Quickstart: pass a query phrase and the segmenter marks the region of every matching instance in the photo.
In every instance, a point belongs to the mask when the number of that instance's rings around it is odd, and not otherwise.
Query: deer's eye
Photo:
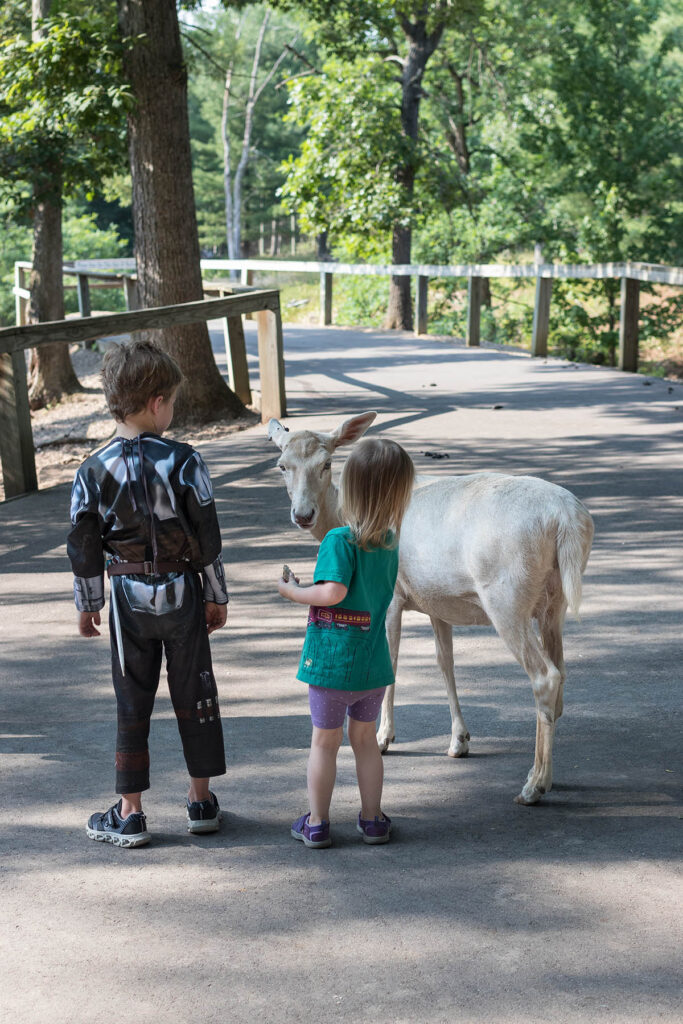
[[[331,460],[327,460],[323,466],[322,471],[323,472],[330,470],[331,466]]]
[[[286,468],[284,465],[280,464],[278,464],[278,468],[279,468],[281,472],[286,472]]]

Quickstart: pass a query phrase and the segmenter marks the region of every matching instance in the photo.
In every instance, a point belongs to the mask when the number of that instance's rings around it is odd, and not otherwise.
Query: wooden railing
[[[635,262],[587,265],[534,263],[525,265],[490,264],[436,265],[419,264],[390,265],[343,264],[332,261],[312,261],[253,259],[207,259],[201,261],[202,270],[239,272],[242,285],[251,285],[256,271],[271,273],[317,273],[320,277],[320,324],[326,326],[332,323],[333,278],[335,274],[362,276],[410,276],[415,278],[415,334],[420,335],[427,333],[429,279],[465,278],[468,282],[468,299],[466,345],[480,345],[483,284],[486,279],[507,278],[535,278],[536,284],[531,343],[531,356],[547,356],[552,286],[553,279],[621,280],[621,293],[618,368],[635,373],[638,367],[639,295],[641,282],[683,286],[683,268]],[[67,270],[80,280],[96,276],[103,271],[115,271],[126,292],[127,302],[132,301],[135,261],[131,258],[117,258],[110,260],[74,261]],[[87,286],[79,283],[79,295]]]
[[[6,498],[37,490],[37,478],[28,397],[25,350],[51,343],[82,343],[111,335],[219,319],[223,320],[230,386],[246,405],[252,401],[242,320],[243,315],[256,314],[258,331],[258,350],[261,392],[261,415],[264,422],[273,417],[279,418],[286,415],[283,343],[279,291],[246,288],[235,285],[232,294],[224,297],[162,307],[29,325],[21,324],[0,330],[0,459]]]
[[[332,304],[333,276],[337,274],[367,276],[410,276],[416,278],[416,295],[415,334],[427,334],[428,292],[430,279],[464,278],[468,280],[467,346],[480,345],[480,323],[484,280],[499,278],[536,278],[536,288],[531,343],[531,356],[547,356],[551,296],[553,279],[621,279],[621,299],[618,367],[622,370],[636,372],[638,367],[639,283],[644,282],[683,286],[683,268],[640,263],[611,263],[592,265],[531,264],[525,265],[485,264],[450,265],[364,265],[327,262],[286,261],[250,259],[232,260],[202,260],[202,269],[240,271],[243,281],[251,283],[254,271],[266,271],[270,273],[320,273],[320,324],[332,324]]]

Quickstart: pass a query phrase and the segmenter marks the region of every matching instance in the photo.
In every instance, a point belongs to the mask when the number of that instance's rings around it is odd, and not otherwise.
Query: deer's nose
[[[305,515],[303,515],[295,512],[294,519],[297,525],[303,528],[310,527],[314,519],[315,512],[312,509],[311,512]]]

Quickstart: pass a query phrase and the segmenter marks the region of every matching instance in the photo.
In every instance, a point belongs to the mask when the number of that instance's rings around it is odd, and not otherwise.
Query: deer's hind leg
[[[534,694],[536,705],[536,739],[534,764],[520,793],[515,799],[519,804],[534,804],[552,787],[552,751],[556,719],[561,711],[563,672],[550,656],[550,652],[544,648],[533,630],[530,614],[505,588],[489,588],[484,601],[485,609],[498,633],[529,676]],[[558,657],[558,650],[556,645],[552,651]]]
[[[555,721],[561,717],[563,710],[563,695],[566,672],[563,649],[563,629],[567,605],[558,579],[558,586],[554,589],[550,603],[542,611],[538,616],[539,628],[544,649],[550,660],[558,669],[560,673],[560,683],[556,702],[555,715]]]
[[[405,598],[397,593],[395,593],[386,615],[386,627],[387,637],[394,674],[396,674],[400,642],[402,614],[405,604]],[[379,729],[377,735],[377,740],[381,753],[386,752],[391,742],[395,741],[394,706],[394,697],[395,685],[387,687],[382,705]]]
[[[445,682],[451,715],[452,729],[450,746],[447,752],[449,756],[456,758],[467,756],[469,752],[469,744],[470,734],[466,726],[458,700],[454,673],[452,625],[438,618],[430,617],[435,637],[437,661]]]

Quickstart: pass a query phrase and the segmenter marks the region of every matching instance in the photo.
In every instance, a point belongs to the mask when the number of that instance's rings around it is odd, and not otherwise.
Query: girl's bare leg
[[[361,798],[361,818],[373,821],[375,817],[382,817],[381,800],[383,785],[383,762],[377,740],[375,722],[362,722],[349,718],[348,723],[349,740],[355,756],[357,777]]]
[[[314,826],[329,819],[330,804],[336,777],[336,766],[337,754],[343,738],[343,726],[336,729],[324,729],[313,726],[313,730],[307,775],[310,812],[309,823]]]

